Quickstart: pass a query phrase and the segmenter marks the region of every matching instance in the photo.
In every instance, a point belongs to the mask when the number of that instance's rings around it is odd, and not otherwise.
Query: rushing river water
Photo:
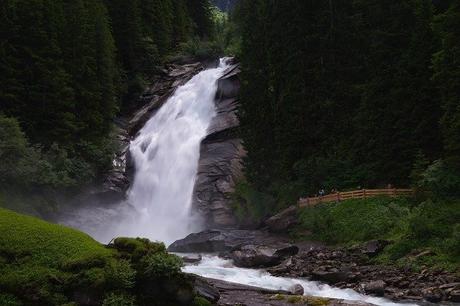
[[[183,268],[184,272],[192,273],[206,277],[241,284],[276,290],[287,290],[292,286],[299,283],[304,289],[305,295],[325,297],[361,301],[377,305],[388,306],[392,306],[403,305],[408,306],[417,304],[401,304],[395,303],[383,298],[373,297],[360,294],[353,290],[349,289],[341,289],[332,287],[328,285],[306,280],[283,277],[275,277],[263,270],[240,268],[234,266],[230,260],[222,259],[216,256],[205,255],[200,263],[196,265],[189,265]]]

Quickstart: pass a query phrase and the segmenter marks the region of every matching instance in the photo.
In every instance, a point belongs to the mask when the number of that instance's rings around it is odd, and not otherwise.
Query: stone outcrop
[[[211,123],[208,130],[208,136],[202,141],[198,171],[192,201],[194,207],[198,209],[204,217],[208,228],[227,228],[234,227],[237,223],[232,211],[230,193],[234,191],[235,183],[243,176],[242,167],[242,159],[245,153],[242,143],[236,134],[235,130],[239,125],[237,114],[238,102],[238,95],[240,84],[238,77],[240,69],[238,64],[232,64],[219,80],[215,103],[216,107],[216,114]]]
[[[168,247],[168,251],[172,252],[191,253],[210,253],[217,252],[228,253],[241,247],[247,245],[266,245],[276,249],[280,246],[286,246],[289,241],[288,237],[272,235],[264,231],[252,230],[229,230],[223,229],[221,230],[208,230],[198,233],[193,233],[182,239],[176,241]]]
[[[255,245],[245,245],[237,249],[232,251],[230,255],[233,260],[234,264],[239,267],[252,268],[260,268],[274,266],[279,264],[285,259],[298,253],[299,249],[298,247],[293,245],[287,244],[283,244],[277,246]]]

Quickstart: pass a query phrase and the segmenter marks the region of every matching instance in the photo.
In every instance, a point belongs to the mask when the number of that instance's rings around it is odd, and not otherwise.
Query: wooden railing
[[[299,199],[298,204],[301,207],[312,206],[316,205],[320,203],[335,202],[339,202],[344,200],[353,199],[359,199],[375,197],[380,196],[401,197],[408,197],[413,196],[415,190],[411,189],[398,189],[392,188],[390,189],[362,189],[353,191],[343,192],[338,192],[322,196],[315,197],[303,198]]]

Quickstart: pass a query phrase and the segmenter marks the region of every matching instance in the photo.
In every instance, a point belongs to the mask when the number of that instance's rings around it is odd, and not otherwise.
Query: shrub
[[[276,203],[273,197],[267,194],[257,191],[246,182],[242,181],[236,184],[235,191],[232,195],[233,204],[233,208],[236,216],[240,222],[256,223],[276,210]]]
[[[204,298],[200,297],[196,297],[193,302],[193,305],[191,306],[210,306],[212,305],[209,301]]]
[[[121,260],[109,262],[111,263],[105,267],[105,273],[107,276],[108,285],[112,288],[117,289],[127,289],[131,288],[135,285],[135,281],[136,271],[131,267],[131,263],[127,260],[121,259]]]
[[[446,165],[444,161],[439,160],[431,164],[420,176],[419,174],[419,179],[416,183],[416,187],[422,191],[426,192],[430,196],[436,198],[454,198],[460,196],[460,175],[454,170]]]
[[[135,301],[135,297],[131,296],[131,295],[115,293],[109,293],[111,294],[107,295],[103,302],[102,306],[134,306],[136,305]]]
[[[332,203],[319,205],[315,207],[303,209],[300,214],[301,228],[311,231],[314,239],[316,239],[330,243],[342,243],[359,242],[386,237],[400,225],[402,220],[409,214],[409,202],[405,199],[395,199],[383,198],[366,199],[362,200],[351,200],[339,203]]]
[[[6,294],[1,294],[0,292],[0,305],[5,306],[21,306],[23,305],[17,298],[12,295]]]
[[[143,260],[143,264],[145,267],[145,275],[149,278],[171,278],[178,275],[180,273],[182,265],[182,261],[179,257],[163,252],[147,255]]]

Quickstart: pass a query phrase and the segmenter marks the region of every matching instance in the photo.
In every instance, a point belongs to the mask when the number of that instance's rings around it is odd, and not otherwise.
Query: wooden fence
[[[392,188],[390,189],[362,189],[353,191],[343,192],[338,192],[330,194],[323,196],[304,198],[299,199],[298,204],[301,207],[312,206],[316,205],[320,203],[335,202],[339,202],[344,200],[353,199],[360,199],[381,196],[399,197],[401,196],[408,197],[413,196],[415,190],[411,189],[398,189]]]

